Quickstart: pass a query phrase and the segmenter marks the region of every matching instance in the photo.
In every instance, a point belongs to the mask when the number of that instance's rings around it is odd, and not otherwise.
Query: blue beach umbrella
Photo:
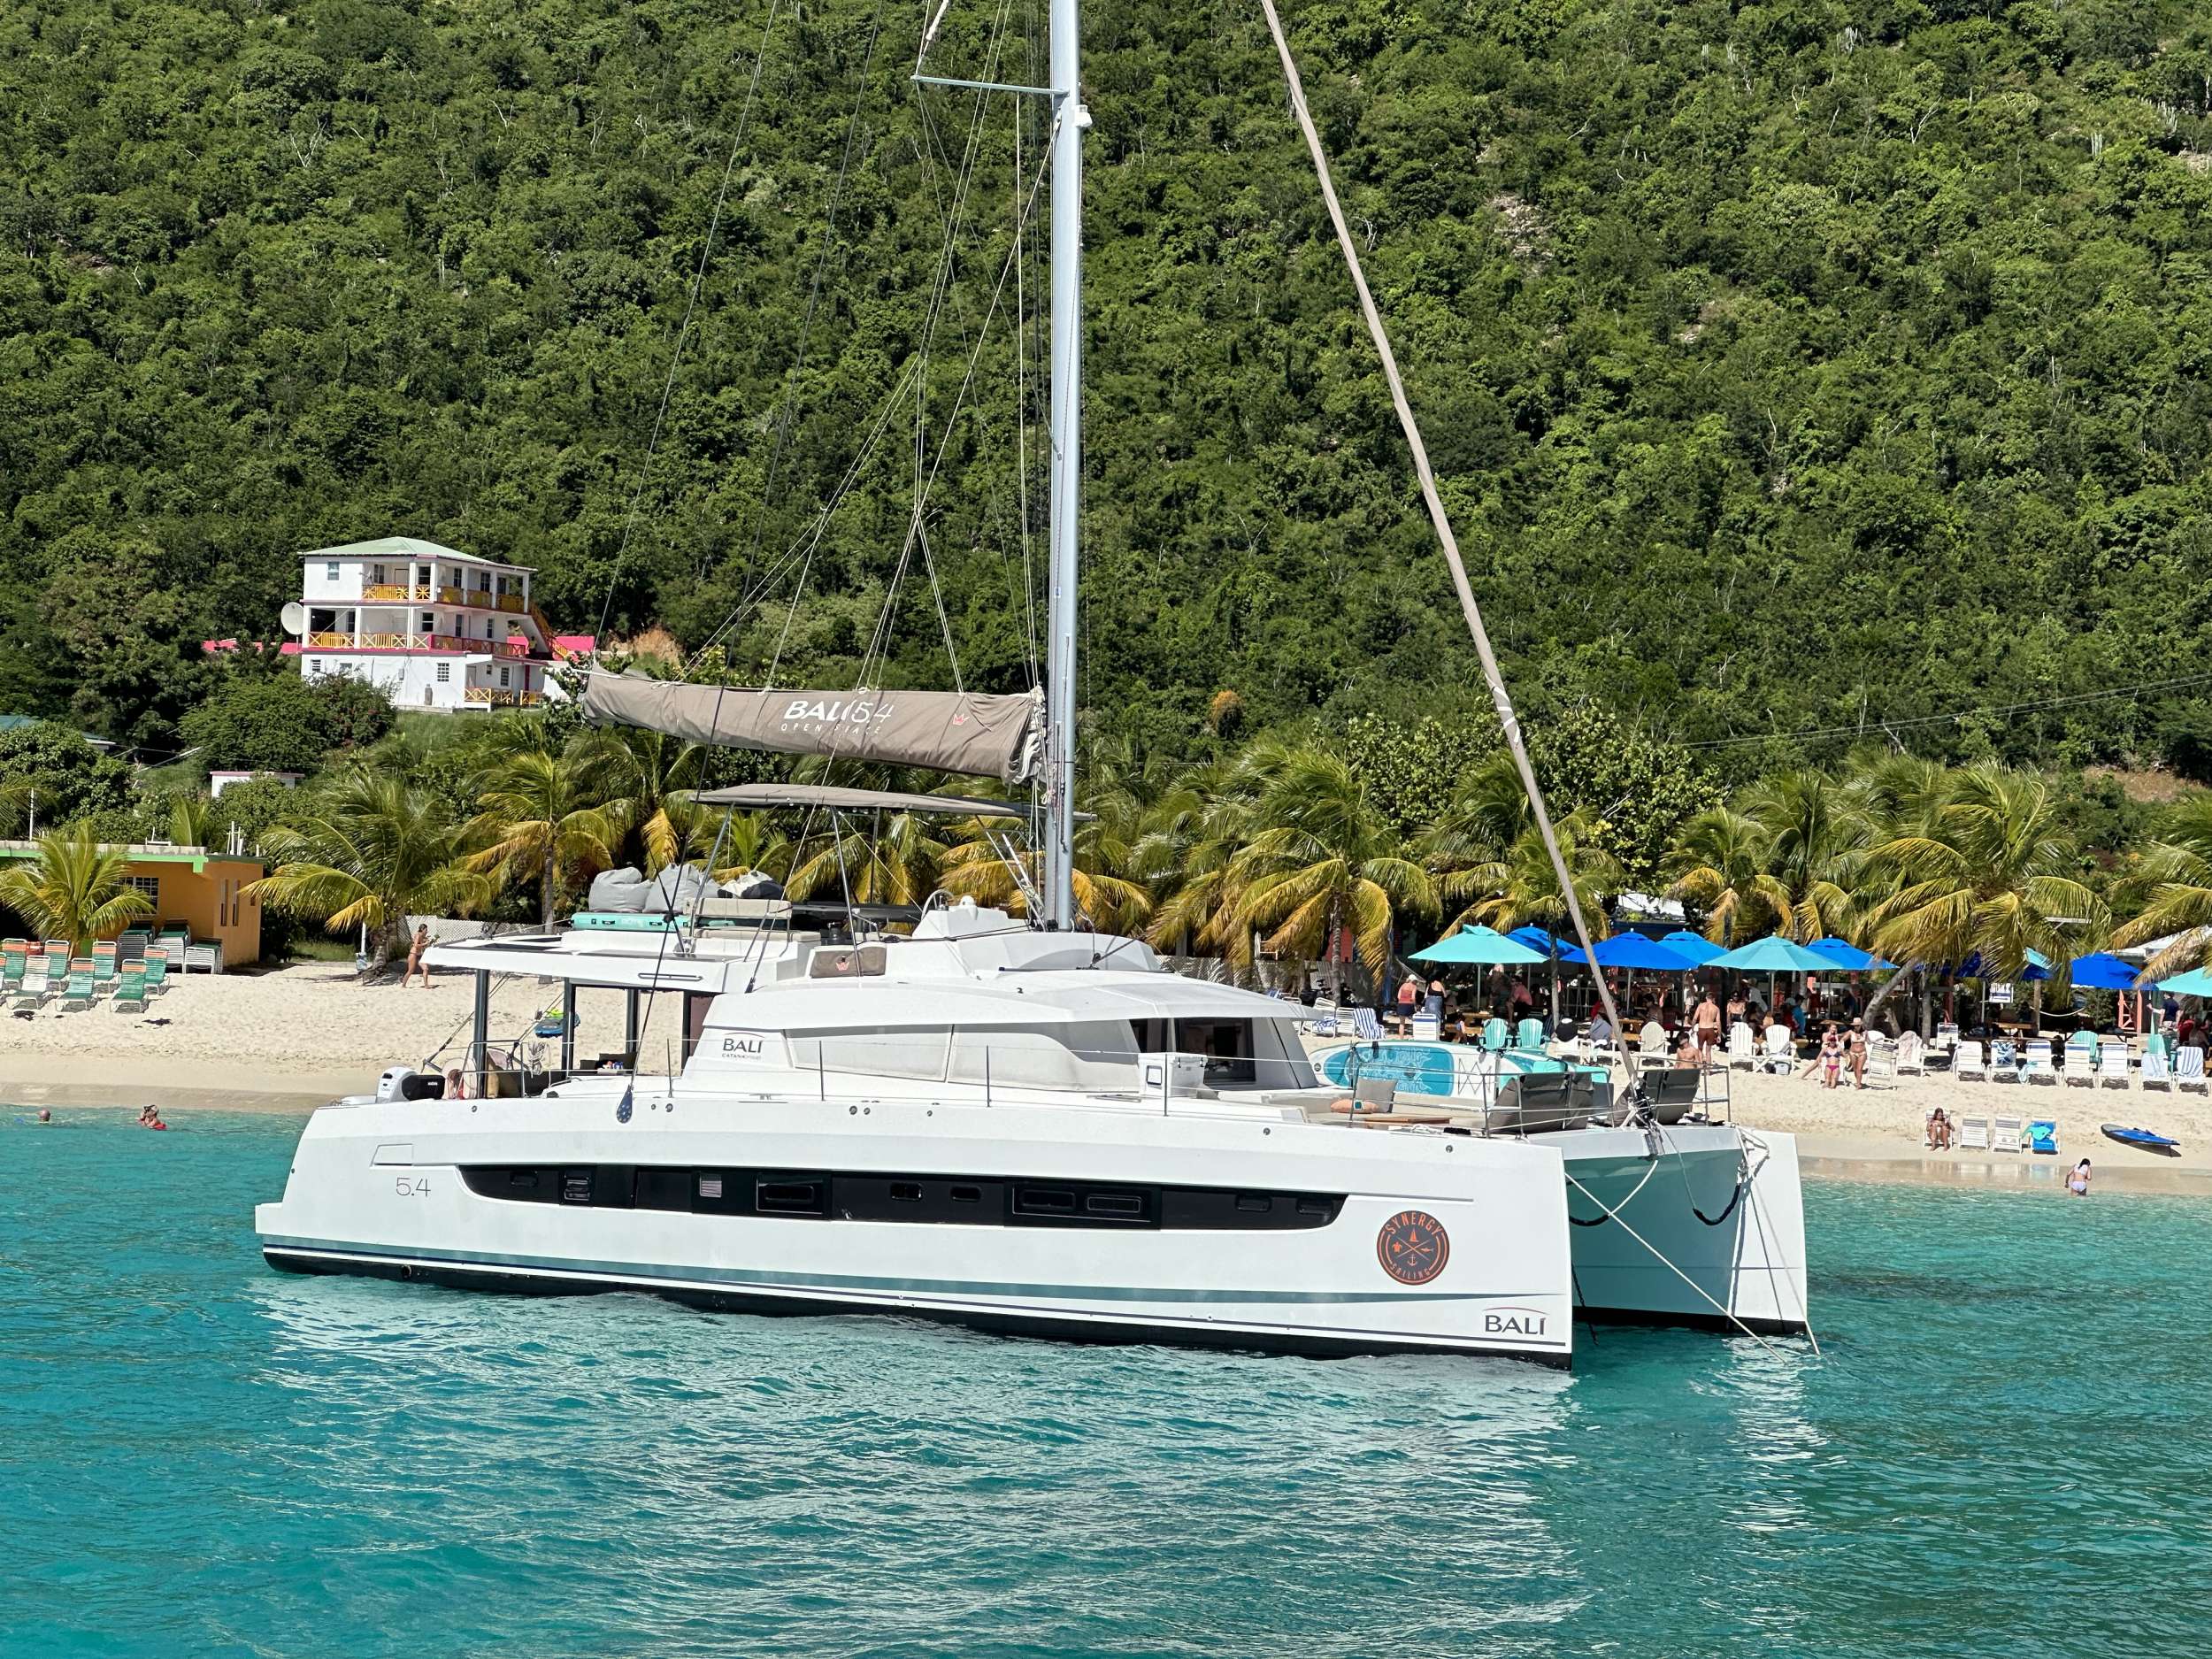
[[[1839,937],[1830,936],[1814,941],[1809,948],[1820,955],[1828,957],[1839,967],[1850,972],[1881,971],[1893,969],[1896,964],[1864,950]]]
[[[1842,965],[1834,958],[1780,935],[1773,935],[1746,945],[1715,958],[1709,965],[1744,972],[1772,973],[1789,972],[1816,972],[1837,970]]]
[[[1546,961],[1545,954],[1486,926],[1470,926],[1410,954],[1410,960],[1436,964],[1527,964]]]
[[[2026,964],[2015,978],[2021,982],[2036,982],[2050,979],[2053,972],[2051,959],[2032,949],[2026,952]],[[1954,977],[1962,979],[1978,979],[1993,977],[1993,973],[1984,966],[1980,952],[1972,953],[1958,968]]]
[[[2073,960],[2070,965],[2070,977],[2076,988],[2093,988],[2122,991],[2136,989],[2139,970],[2137,965],[2108,953],[2094,953]]]
[[[1660,942],[1691,960],[1695,965],[1703,966],[1710,964],[1724,954],[1724,949],[1701,935],[1684,928],[1664,934]]]
[[[1532,925],[1528,925],[1510,931],[1506,936],[1540,953],[1548,959],[1555,957],[1564,960],[1568,953],[1577,949],[1573,941]]]
[[[1686,972],[1700,965],[1671,947],[1642,934],[1625,932],[1599,941],[1593,948],[1592,956],[1600,967],[1650,972]],[[1563,958],[1578,963],[1586,961],[1578,949]]]

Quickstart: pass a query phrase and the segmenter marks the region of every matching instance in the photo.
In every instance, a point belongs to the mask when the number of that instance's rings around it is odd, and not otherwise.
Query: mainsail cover
[[[595,671],[588,674],[579,704],[588,720],[658,731],[687,741],[730,747],[913,766],[1025,783],[1038,773],[1041,701],[1038,694],[988,695],[918,691],[823,691],[702,685]]]

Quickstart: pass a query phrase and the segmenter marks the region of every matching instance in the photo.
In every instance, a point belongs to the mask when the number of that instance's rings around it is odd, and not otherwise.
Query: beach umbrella
[[[2070,978],[2075,987],[2130,991],[2137,988],[2137,979],[2140,971],[2139,967],[2108,953],[2094,953],[2073,960],[2070,965]]]
[[[1509,932],[1506,936],[1542,953],[1551,965],[1550,986],[1550,1011],[1555,1028],[1559,1021],[1561,996],[1560,965],[1576,948],[1572,943],[1555,933],[1532,925],[1525,925]]]
[[[2200,968],[2158,982],[2160,988],[2176,995],[2212,998],[2212,969]]]
[[[2023,982],[2047,981],[2052,977],[2053,966],[2050,958],[2033,949],[2026,951],[2026,964],[2015,978]],[[1971,954],[1956,970],[1955,977],[1963,979],[1982,979],[1994,977],[1984,965],[1980,952]]]
[[[1670,972],[1686,972],[1701,965],[1672,947],[1638,933],[1623,933],[1599,941],[1593,947],[1592,958],[1599,967]],[[1579,962],[1586,960],[1579,950],[1565,955],[1564,959]]]
[[[1778,934],[1751,942],[1715,958],[1709,965],[1746,972],[1774,973],[1786,972],[1816,972],[1837,970],[1842,965],[1834,958]]]
[[[1864,950],[1839,937],[1830,936],[1814,941],[1809,949],[1830,959],[1838,966],[1848,972],[1882,971],[1893,969],[1896,964]]]
[[[1490,928],[1478,926],[1467,927],[1409,956],[1410,960],[1436,964],[1525,965],[1547,960],[1545,954]]]
[[[1691,931],[1686,929],[1671,932],[1663,936],[1660,942],[1691,960],[1694,965],[1702,966],[1709,964],[1726,953],[1722,947]]]

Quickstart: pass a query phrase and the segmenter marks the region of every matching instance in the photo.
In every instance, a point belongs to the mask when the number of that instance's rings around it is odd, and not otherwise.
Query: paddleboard
[[[2179,1141],[2143,1128],[2107,1124],[2101,1126],[2102,1134],[2118,1142],[2147,1150],[2178,1153]]]

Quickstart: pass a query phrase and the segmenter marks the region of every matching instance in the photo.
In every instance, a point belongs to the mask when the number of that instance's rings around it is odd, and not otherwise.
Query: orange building
[[[127,855],[126,880],[146,894],[154,909],[131,926],[155,933],[168,923],[188,929],[196,944],[219,944],[220,966],[233,968],[259,960],[262,906],[242,890],[265,872],[258,860],[192,847],[134,844],[112,849]],[[32,861],[39,856],[36,841],[0,841],[0,862]]]

